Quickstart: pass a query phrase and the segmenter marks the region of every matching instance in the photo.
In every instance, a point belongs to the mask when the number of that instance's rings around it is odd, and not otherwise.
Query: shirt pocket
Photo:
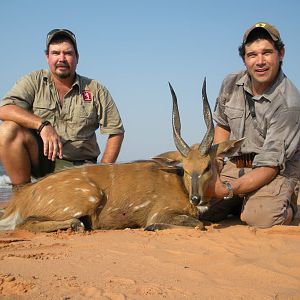
[[[74,113],[71,119],[68,123],[68,134],[70,138],[71,139],[86,140],[93,136],[99,125],[97,110],[96,108],[92,103],[90,104],[81,105]]]
[[[38,116],[49,121],[53,124],[55,119],[55,115],[57,110],[56,108],[56,104],[53,102],[48,103],[38,102],[34,102],[33,107],[33,113]]]
[[[244,114],[244,110],[237,108],[233,107],[225,106],[225,114],[227,117],[228,122],[229,126],[232,130],[236,128],[240,128],[242,120]]]

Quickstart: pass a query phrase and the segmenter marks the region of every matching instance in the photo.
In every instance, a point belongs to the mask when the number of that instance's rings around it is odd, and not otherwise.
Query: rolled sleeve
[[[273,117],[270,123],[264,143],[262,149],[261,153],[257,154],[255,157],[253,164],[254,167],[265,166],[277,166],[283,171],[287,160],[291,159],[297,150],[299,146],[300,134],[300,111],[299,107],[291,107],[277,112]]]
[[[27,110],[31,110],[35,95],[35,89],[32,78],[32,74],[29,74],[24,76],[19,80],[15,83],[11,90],[6,93],[0,104],[1,106],[10,105],[16,105],[21,107]]]
[[[100,92],[99,96],[101,104],[101,111],[99,112],[100,116],[100,132],[103,134],[116,134],[123,133],[124,129],[122,121],[119,112],[115,103],[110,94],[106,88],[103,88]]]
[[[224,127],[229,127],[228,121],[227,117],[225,113],[225,99],[219,96],[216,101],[216,104],[215,109],[213,113],[213,118],[216,123],[219,124]]]
[[[237,73],[233,73],[225,77],[222,83],[216,103],[213,114],[213,118],[216,123],[226,128],[230,129],[230,131],[234,133],[236,127],[241,125],[236,123],[241,121],[241,117],[242,119],[244,109],[241,105],[243,99],[243,95],[240,91],[241,89],[236,83],[244,73],[241,74]],[[238,138],[238,136],[235,137]]]

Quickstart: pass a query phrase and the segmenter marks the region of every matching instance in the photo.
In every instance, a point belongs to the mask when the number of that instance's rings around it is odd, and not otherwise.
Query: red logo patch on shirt
[[[92,100],[92,95],[91,91],[87,90],[84,90],[82,93],[83,98],[85,102],[91,102]]]

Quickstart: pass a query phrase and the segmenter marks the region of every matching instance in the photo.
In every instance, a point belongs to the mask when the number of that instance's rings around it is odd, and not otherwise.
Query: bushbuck
[[[201,143],[190,147],[182,140],[180,132],[181,124],[175,92],[169,83],[173,101],[172,122],[174,141],[178,151],[167,152],[150,160],[116,164],[86,165],[69,169],[52,174],[26,186],[13,193],[0,222],[0,230],[13,230],[17,228],[27,229],[33,231],[52,231],[69,228],[76,230],[84,228],[93,229],[118,229],[143,227],[148,230],[171,228],[175,226],[186,226],[204,229],[203,223],[198,219],[199,211],[204,210],[210,201],[205,196],[206,189],[216,170],[215,156],[222,156],[234,152],[240,145],[242,141],[229,141],[213,146],[214,129],[211,112],[206,93],[206,82],[204,81],[202,90],[203,108],[207,131]],[[181,161],[183,166],[178,165]]]

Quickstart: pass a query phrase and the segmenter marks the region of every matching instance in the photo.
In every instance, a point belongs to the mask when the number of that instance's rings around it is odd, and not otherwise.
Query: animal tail
[[[0,231],[9,230],[14,230],[16,226],[20,223],[21,223],[21,219],[18,211],[15,211],[13,212],[4,218],[2,219],[0,219]]]

